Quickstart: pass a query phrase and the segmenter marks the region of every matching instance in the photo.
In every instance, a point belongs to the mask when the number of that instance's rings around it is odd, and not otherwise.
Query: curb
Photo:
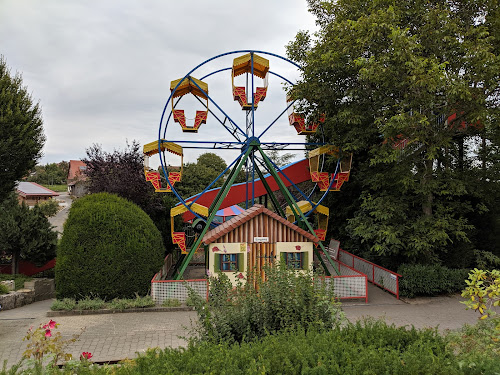
[[[132,313],[155,312],[165,312],[188,311],[195,311],[194,307],[186,307],[182,306],[180,307],[162,307],[140,308],[134,308],[121,310],[117,309],[110,309],[88,310],[57,311],[48,311],[46,314],[47,317],[80,316],[85,315],[116,314],[121,313]]]

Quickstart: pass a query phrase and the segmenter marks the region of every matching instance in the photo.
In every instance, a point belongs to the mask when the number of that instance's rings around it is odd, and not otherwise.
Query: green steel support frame
[[[280,190],[285,197],[296,217],[301,219],[296,220],[299,222],[299,220],[306,226],[310,233],[317,237],[317,236],[312,227],[305,216],[299,208],[291,194],[288,190],[276,171],[275,170],[272,164],[267,156],[259,146],[257,147],[269,171],[275,180],[278,184]],[[318,244],[323,252],[325,256],[337,274],[340,275],[340,271],[335,263],[331,258],[324,247],[323,243],[319,240]],[[323,265],[326,273],[329,274],[329,271],[317,252],[318,257]]]
[[[196,250],[200,244],[204,236],[207,232],[213,219],[223,200],[233,183],[249,156],[253,150],[253,146],[249,146],[245,153],[243,157],[236,166],[235,166],[230,174],[230,178],[225,181],[218,194],[216,198],[210,207],[209,214],[204,228],[195,242],[187,255],[184,259],[177,273],[174,278],[175,280],[179,280],[182,278],[183,274],[194,254]]]

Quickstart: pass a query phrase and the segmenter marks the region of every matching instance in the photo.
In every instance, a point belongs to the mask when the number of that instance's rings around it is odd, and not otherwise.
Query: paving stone
[[[78,341],[69,345],[66,349],[77,359],[84,350],[92,352],[94,361],[117,360],[136,357],[137,352],[144,353],[148,348],[157,347],[161,348],[185,346],[187,341],[179,337],[189,337],[191,324],[196,318],[196,313],[192,311],[180,312],[150,312],[96,315],[61,316],[53,319],[59,324],[58,331],[68,340],[72,335],[81,333]],[[349,321],[355,321],[364,317],[382,317],[389,323],[393,323],[399,326],[409,326],[413,325],[417,328],[432,327],[438,326],[438,330],[457,329],[465,323],[474,324],[479,316],[472,311],[466,310],[459,296],[441,297],[413,300],[411,304],[398,300],[388,293],[369,285],[369,303],[365,305],[364,301],[354,301],[343,304],[343,309]],[[6,359],[8,367],[20,360],[27,344],[22,340],[30,326],[37,327],[41,324],[47,323],[49,319],[45,314],[50,310],[51,300],[45,300],[11,310],[0,312],[0,364]],[[86,329],[81,334],[82,327]]]

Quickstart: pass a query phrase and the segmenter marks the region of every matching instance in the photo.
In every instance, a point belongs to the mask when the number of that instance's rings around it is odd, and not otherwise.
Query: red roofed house
[[[19,202],[25,202],[29,206],[33,206],[40,202],[46,201],[51,199],[59,195],[59,194],[34,182],[28,182],[22,181],[18,183],[17,188],[16,187]]]
[[[68,192],[72,195],[79,197],[85,195],[87,192],[86,180],[87,178],[85,172],[87,168],[86,164],[80,160],[70,160],[69,163],[68,177],[67,178]]]
[[[291,268],[301,271],[311,270],[313,258],[313,245],[319,241],[315,236],[269,210],[263,206],[257,204],[205,234],[202,241],[208,248],[208,269],[212,275],[220,271],[226,273],[234,285],[238,279],[245,280],[248,271],[254,269],[264,277],[264,265],[282,260]]]

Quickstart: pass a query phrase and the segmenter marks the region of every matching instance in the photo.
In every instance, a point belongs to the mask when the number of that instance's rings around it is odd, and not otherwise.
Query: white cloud
[[[205,59],[230,50],[251,49],[262,50],[285,55],[285,44],[292,40],[298,30],[315,28],[313,17],[307,12],[305,0],[273,1],[255,0],[251,2],[186,0],[182,1],[108,1],[10,0],[0,4],[0,51],[13,71],[20,71],[35,100],[39,100],[42,106],[45,131],[47,139],[41,164],[85,157],[85,149],[94,143],[102,144],[104,149],[123,148],[127,139],[146,143],[156,139],[160,117],[169,93],[170,81],[179,78]],[[231,97],[229,72],[209,78],[211,95],[232,116],[244,125],[244,114]],[[256,113],[256,126],[264,126],[285,108],[284,95],[277,81],[272,79],[269,96]],[[284,117],[270,130],[268,138],[281,141],[296,141],[304,137],[297,136]],[[203,139],[231,140],[231,136],[215,122],[208,121],[197,136]],[[291,76],[299,74],[282,62],[272,60],[271,70],[277,69],[284,75]],[[233,57],[222,59],[222,66],[229,66]],[[173,131],[173,136],[186,138],[188,135]],[[193,152],[186,158],[193,161],[199,153]],[[212,64],[200,73],[209,71],[218,64]]]

